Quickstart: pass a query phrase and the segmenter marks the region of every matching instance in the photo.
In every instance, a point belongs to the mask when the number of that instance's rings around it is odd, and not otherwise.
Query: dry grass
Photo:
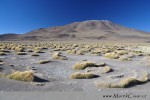
[[[107,58],[114,59],[118,59],[119,57],[120,56],[116,53],[112,52],[113,53],[106,53],[104,56]]]
[[[83,61],[78,63],[77,63],[72,67],[76,70],[83,70],[88,67],[98,67],[100,66],[95,63],[90,61]]]
[[[52,54],[52,58],[55,59],[63,60],[67,60],[67,57],[66,56],[62,56],[60,52],[54,52],[56,53]]]
[[[45,64],[51,62],[50,60],[43,60],[38,63],[40,64]]]
[[[6,76],[6,75],[0,72],[0,78],[5,78]]]
[[[0,62],[0,65],[4,65],[6,63],[4,62]]]
[[[103,69],[103,73],[108,73],[112,71],[111,67],[107,66],[104,66]]]
[[[1,49],[0,52],[9,53],[10,53],[10,51],[5,49]]]
[[[26,52],[32,52],[34,51],[30,49]]]
[[[126,57],[120,57],[119,60],[124,61],[131,61],[133,59]]]
[[[150,56],[147,56],[142,59],[145,64],[149,67],[150,65]]]
[[[30,56],[38,56],[40,55],[35,53]]]
[[[6,55],[6,53],[2,52],[0,52],[0,56]]]
[[[124,55],[129,53],[125,50],[118,50],[115,52],[119,55]]]
[[[96,82],[95,84],[100,87],[109,88],[125,88],[139,84],[141,84],[145,83],[149,80],[148,77],[148,73],[146,73],[141,79],[133,78],[134,77],[129,77],[122,79],[118,82],[117,83],[105,82]]]
[[[15,49],[15,51],[20,52],[25,52],[25,48],[21,47],[17,47],[13,49]]]
[[[83,73],[77,72],[70,75],[71,80],[72,79],[89,79],[98,77],[98,76],[92,73]]]
[[[32,71],[25,71],[23,72],[17,71],[8,76],[10,79],[21,81],[30,82],[34,80],[34,76]]]
[[[37,50],[33,52],[37,53],[46,53],[44,51],[40,50]]]
[[[18,52],[15,54],[20,55],[27,55],[27,53],[25,52]]]
[[[100,66],[104,66],[107,65],[103,62],[102,62],[98,65]]]
[[[75,50],[67,50],[67,52],[66,50],[67,54],[76,54],[77,51]]]

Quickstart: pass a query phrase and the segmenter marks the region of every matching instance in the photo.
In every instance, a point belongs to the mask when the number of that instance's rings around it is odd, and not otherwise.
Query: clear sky
[[[7,33],[25,33],[35,29],[48,27],[57,26],[63,25],[78,21],[93,20],[109,20],[122,25],[132,28],[143,30],[149,32],[150,32],[150,0],[0,0],[0,34]]]

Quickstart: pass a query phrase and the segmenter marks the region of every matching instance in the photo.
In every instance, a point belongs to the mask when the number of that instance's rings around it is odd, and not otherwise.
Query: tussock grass
[[[40,55],[35,53],[30,56],[38,56]]]
[[[0,62],[0,65],[4,65],[6,63],[4,62]]]
[[[15,51],[20,52],[25,52],[25,48],[21,47],[17,47],[13,49],[15,49]]]
[[[77,51],[75,50],[67,50],[67,52],[66,50],[67,54],[76,54]]]
[[[9,53],[10,53],[10,51],[5,49],[1,49],[0,52]]]
[[[27,53],[25,52],[18,52],[15,54],[20,55],[27,55]]]
[[[126,57],[120,57],[119,60],[124,61],[131,61],[133,59]]]
[[[83,73],[77,72],[70,75],[71,80],[72,79],[89,79],[98,77],[98,76],[92,73]]]
[[[76,70],[83,70],[88,67],[99,67],[99,65],[93,62],[89,61],[84,61],[77,63],[72,67]]]
[[[30,49],[26,52],[34,52],[32,51],[34,50]]]
[[[105,66],[107,64],[103,62],[102,62],[98,65],[101,66]]]
[[[44,51],[40,50],[37,50],[33,52],[37,53],[46,53]]]
[[[116,53],[112,52],[113,53],[106,53],[104,56],[107,58],[114,59],[118,59],[119,57],[120,56]]]
[[[0,52],[0,56],[6,55],[6,53],[2,52]]]
[[[10,79],[21,81],[30,82],[34,80],[34,75],[32,71],[25,71],[23,72],[17,71],[8,76]]]
[[[3,78],[7,76],[3,73],[0,73],[0,78]]]
[[[115,52],[119,55],[124,55],[129,53],[125,50],[118,50]]]
[[[141,84],[145,83],[149,80],[148,77],[148,73],[147,73],[140,79],[139,79],[132,77],[128,77],[120,80],[120,81],[116,83],[112,82],[114,83],[108,82],[98,82],[94,83],[97,85],[96,86],[107,88],[125,88],[139,84]]]
[[[111,67],[107,66],[104,66],[103,69],[103,73],[108,73],[112,71]]]
[[[50,60],[43,60],[38,63],[40,64],[45,64],[51,62]]]
[[[56,53],[52,54],[52,58],[55,59],[63,60],[67,60],[67,57],[66,56],[62,56],[60,52],[54,52]]]

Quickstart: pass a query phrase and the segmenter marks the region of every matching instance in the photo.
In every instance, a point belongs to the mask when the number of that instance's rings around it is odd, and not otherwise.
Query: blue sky
[[[93,20],[109,20],[122,25],[132,28],[143,30],[149,32],[150,32],[150,0],[0,0],[0,34],[9,33],[25,33],[35,29],[49,27],[55,26],[59,26],[67,24],[78,21]]]

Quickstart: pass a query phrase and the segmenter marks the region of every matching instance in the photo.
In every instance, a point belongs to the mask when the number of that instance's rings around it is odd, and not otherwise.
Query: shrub
[[[82,62],[77,63],[72,67],[76,70],[82,70],[88,67],[98,67],[100,66],[95,63],[90,61],[84,61]]]
[[[30,82],[34,80],[34,76],[32,71],[25,71],[23,72],[17,71],[8,76],[11,80],[12,79],[20,81]]]
[[[83,73],[77,72],[70,75],[71,80],[72,79],[87,79],[94,78],[98,77],[98,76],[92,73]]]

